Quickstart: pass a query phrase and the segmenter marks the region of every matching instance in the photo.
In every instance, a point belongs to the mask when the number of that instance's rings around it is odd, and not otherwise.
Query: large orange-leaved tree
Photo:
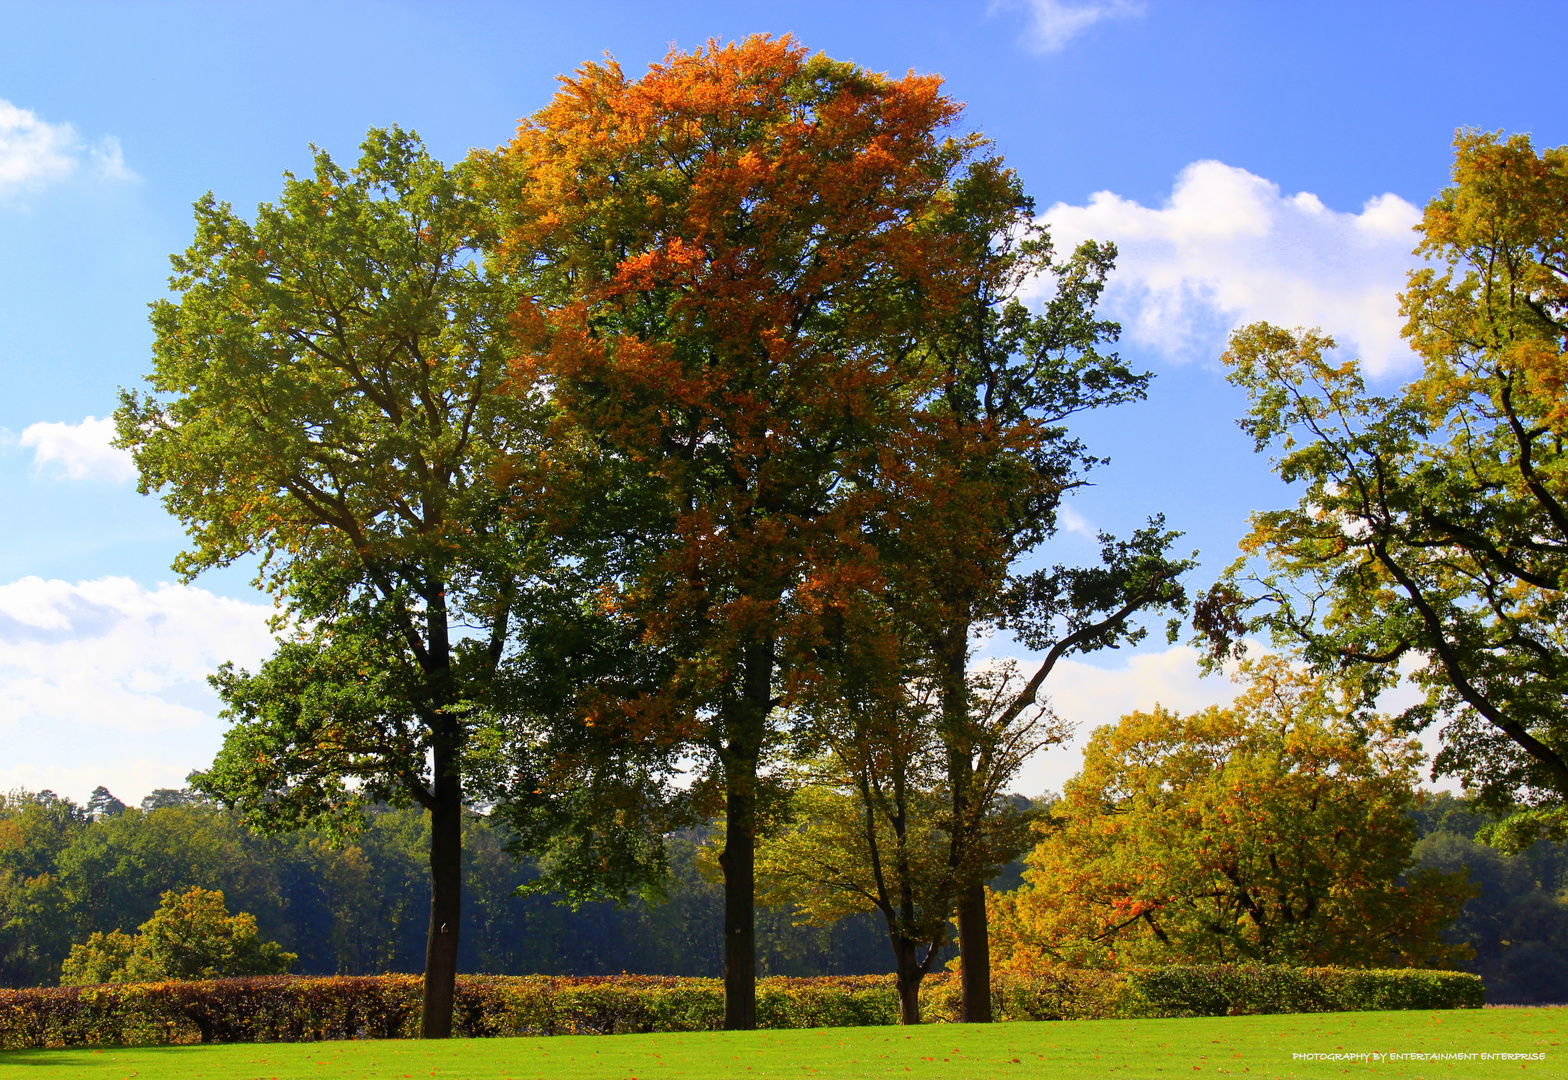
[[[858,489],[849,481],[919,394],[927,373],[912,345],[919,320],[944,302],[934,283],[948,247],[928,227],[939,198],[975,143],[943,134],[960,112],[933,75],[891,78],[810,53],[791,38],[756,37],[670,55],[634,81],[612,61],[583,65],[487,164],[508,220],[505,255],[534,285],[515,320],[526,346],[516,368],[518,392],[547,397],[581,454],[575,483],[610,484],[602,500],[626,509],[604,525],[613,544],[598,602],[669,659],[667,674],[652,691],[585,696],[568,722],[687,753],[724,821],[726,1027],[755,1026],[754,847],[769,755],[780,746],[791,690],[823,601],[875,574],[857,539]]]

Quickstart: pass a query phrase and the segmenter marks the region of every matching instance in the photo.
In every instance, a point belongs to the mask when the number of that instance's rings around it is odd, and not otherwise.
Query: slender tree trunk
[[[969,623],[963,621],[951,627],[941,645],[942,699],[943,724],[947,746],[949,784],[953,802],[952,858],[955,866],[962,874],[972,861],[967,846],[980,809],[975,804],[967,677]],[[988,931],[983,882],[960,881],[957,910],[962,996],[961,1021],[986,1024],[992,1021]]]
[[[961,963],[962,1001],[960,1021],[970,1023],[990,1023],[993,1019],[991,998],[988,923],[983,884],[975,883],[961,892],[957,913],[958,933]]]
[[[755,639],[745,648],[742,697],[729,720],[724,757],[726,792],[726,843],[719,860],[725,877],[724,968],[726,1030],[753,1030],[756,1026],[755,858],[757,770],[768,717],[772,705],[773,641],[766,637]]]
[[[461,912],[461,849],[462,803],[461,779],[457,767],[457,755],[450,739],[437,739],[433,756],[435,805],[431,811],[431,844],[430,851],[431,909],[424,980],[421,1037],[430,1040],[451,1036]]]
[[[444,709],[456,700],[450,661],[450,640],[445,585],[439,575],[431,575],[425,595],[428,660],[425,668],[436,710],[431,718],[431,763],[432,767],[430,867],[431,897],[420,1037],[430,1039],[449,1038],[452,1028],[461,908],[462,840],[462,783],[459,754],[462,731],[460,722]]]

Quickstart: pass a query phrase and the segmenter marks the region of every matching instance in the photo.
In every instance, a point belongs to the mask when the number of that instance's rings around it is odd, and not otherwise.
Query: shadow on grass
[[[140,1060],[158,1060],[173,1055],[201,1049],[198,1045],[146,1045],[142,1046],[81,1046],[47,1049],[25,1049],[0,1051],[0,1067],[34,1067],[42,1069],[80,1070],[87,1066],[101,1066],[105,1061],[122,1052],[134,1052]]]

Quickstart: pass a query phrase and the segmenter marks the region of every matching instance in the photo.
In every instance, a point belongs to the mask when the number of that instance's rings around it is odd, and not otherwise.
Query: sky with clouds
[[[268,604],[239,566],[182,585],[169,569],[182,535],[155,500],[136,494],[134,466],[109,444],[118,388],[135,385],[148,366],[147,304],[165,291],[168,255],[190,241],[190,204],[208,190],[244,209],[276,195],[282,171],[307,169],[312,142],[347,161],[369,125],[413,126],[443,158],[506,140],[517,118],[544,105],[557,75],[609,51],[634,73],[668,49],[758,32],[791,32],[812,48],[883,71],[941,72],[966,116],[1022,174],[1061,248],[1088,237],[1116,242],[1121,256],[1104,305],[1124,326],[1123,355],[1157,374],[1148,402],[1082,420],[1077,432],[1109,462],[1072,501],[1046,559],[1092,560],[1096,530],[1127,531],[1158,511],[1201,553],[1198,587],[1232,559],[1248,513],[1291,498],[1233,424],[1243,404],[1216,364],[1229,329],[1255,319],[1324,328],[1386,388],[1411,374],[1396,307],[1421,206],[1444,184],[1452,132],[1462,126],[1532,132],[1539,146],[1568,143],[1568,112],[1555,80],[1568,12],[1560,3],[1276,3],[1097,0],[926,0],[831,2],[332,3],[0,3],[0,404],[0,497],[8,508],[0,558],[0,787],[50,788],[81,799],[100,782],[129,802],[208,763],[223,734],[206,676],[225,660],[252,666],[268,653]],[[1191,650],[1153,637],[1135,651],[1068,661],[1048,684],[1057,712],[1086,732],[1136,707],[1194,708],[1229,697],[1227,682],[1199,679]],[[1024,791],[1060,786],[1078,760],[1070,746],[1040,756],[1019,783]],[[1020,654],[1009,641],[989,642],[992,655]]]

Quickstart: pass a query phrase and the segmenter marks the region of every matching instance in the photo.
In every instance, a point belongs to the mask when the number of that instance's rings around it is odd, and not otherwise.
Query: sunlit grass
[[[1174,1077],[1201,1073],[1287,1078],[1368,1075],[1428,1077],[1568,1076],[1568,1057],[1561,1048],[1568,1034],[1568,1009],[1530,1009],[1318,1014],[1174,1020],[1094,1021],[772,1031],[438,1041],[385,1041],[0,1052],[0,1079],[53,1077],[220,1080],[427,1080],[534,1080],[712,1078],[882,1077],[905,1074],[925,1080],[994,1077]],[[1293,1052],[1545,1052],[1545,1061],[1394,1062],[1368,1064],[1293,1060]]]

